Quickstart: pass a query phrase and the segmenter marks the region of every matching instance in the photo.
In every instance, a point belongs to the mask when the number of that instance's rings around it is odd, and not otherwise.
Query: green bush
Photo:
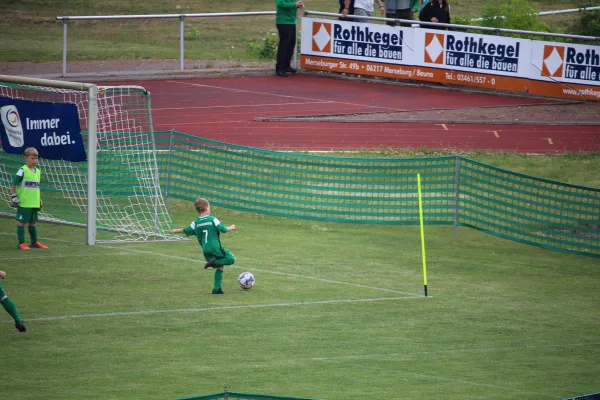
[[[196,41],[201,39],[201,33],[199,29],[199,28],[192,26],[190,27],[186,27],[185,34],[184,32],[184,37],[186,41]]]
[[[573,33],[580,35],[589,36],[600,37],[600,10],[595,10],[591,11],[580,12],[580,17],[579,21],[575,24]],[[580,5],[581,8],[594,6],[591,0],[589,0]]]
[[[536,15],[539,11],[535,9],[529,4],[527,0],[506,0],[502,2],[495,0],[489,0],[483,11],[483,21],[481,21],[481,26],[509,29],[523,30],[541,32],[548,32],[548,25],[539,21],[539,17]],[[532,36],[530,37],[539,39],[539,37]],[[527,35],[519,35],[522,37],[527,37]]]
[[[277,52],[278,42],[277,34],[272,32],[267,34],[264,38],[249,44],[249,52],[255,56],[262,60],[275,60]]]

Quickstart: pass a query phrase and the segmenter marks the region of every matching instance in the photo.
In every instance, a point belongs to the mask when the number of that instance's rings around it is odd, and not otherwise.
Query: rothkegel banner
[[[596,46],[571,45],[454,31],[435,30],[416,27],[394,27],[386,25],[319,19],[304,17],[302,21],[301,62],[302,68],[404,79],[417,80],[480,87],[505,91],[537,94],[546,96],[579,99],[600,100],[600,49]]]
[[[78,162],[87,160],[79,120],[77,108],[75,104],[64,104],[22,100],[0,96],[0,134],[3,150],[8,153],[17,154],[22,154],[27,147],[36,147],[41,158]]]

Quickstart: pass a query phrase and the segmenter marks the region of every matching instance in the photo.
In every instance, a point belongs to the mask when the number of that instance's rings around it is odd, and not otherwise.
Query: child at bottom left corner
[[[1,284],[0,285],[0,303],[3,307],[14,320],[16,329],[20,332],[26,332],[26,328],[23,321],[21,319],[15,304],[12,301],[6,294]],[[5,279],[6,275],[5,271],[0,270],[0,279]]]

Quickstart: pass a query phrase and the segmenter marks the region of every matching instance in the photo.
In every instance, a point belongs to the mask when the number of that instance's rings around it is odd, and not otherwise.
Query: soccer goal
[[[0,139],[2,146],[0,153],[0,215],[13,216],[15,210],[10,208],[10,193],[13,176],[24,163],[23,150],[27,147],[36,147],[40,155],[39,165],[42,172],[41,184],[43,205],[39,220],[87,227],[87,244],[178,239],[168,233],[171,221],[161,192],[152,124],[150,93],[140,86],[99,86],[91,84],[0,75]]]

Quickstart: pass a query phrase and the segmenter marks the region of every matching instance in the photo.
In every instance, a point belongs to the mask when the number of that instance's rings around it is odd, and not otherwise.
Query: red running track
[[[317,151],[371,149],[415,149],[419,148],[472,150],[513,151],[536,153],[573,152],[600,152],[600,126],[493,125],[483,124],[397,123],[269,122],[253,120],[258,117],[293,116],[436,109],[441,108],[463,108],[483,106],[506,106],[549,102],[542,100],[536,100],[487,94],[480,94],[313,76],[298,75],[287,78],[264,76],[111,82],[106,84],[140,85],[151,91],[154,130],[174,130],[224,142],[260,148],[287,150],[310,150]]]

